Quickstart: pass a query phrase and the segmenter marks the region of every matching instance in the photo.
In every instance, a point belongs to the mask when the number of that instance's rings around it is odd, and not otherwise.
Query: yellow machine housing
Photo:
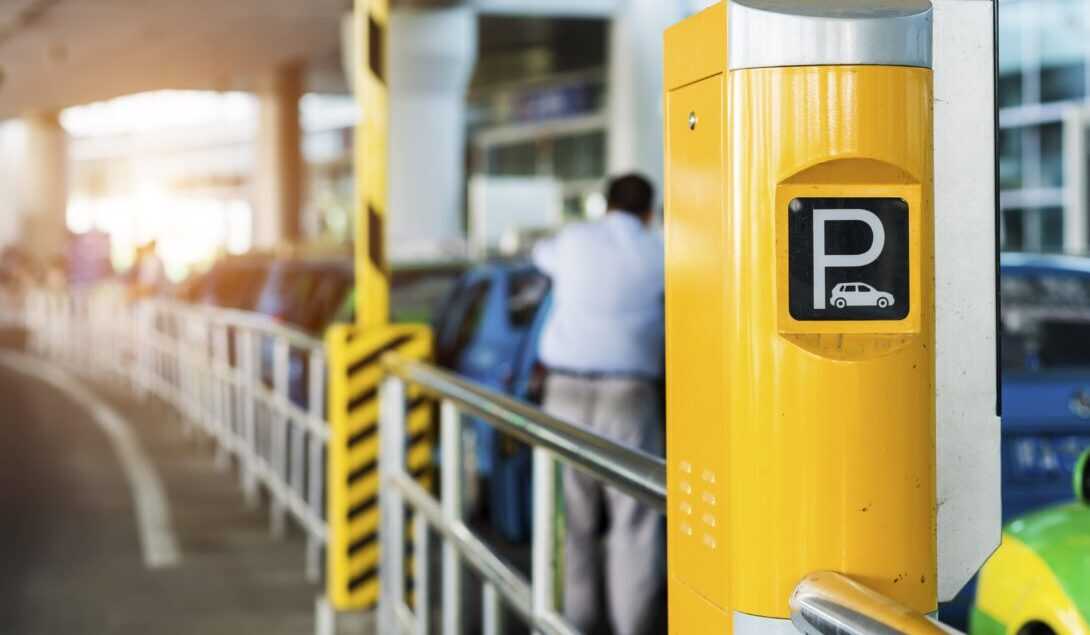
[[[818,570],[840,571],[919,612],[937,609],[936,585],[933,212],[932,205],[932,73],[928,67],[884,64],[825,64],[738,68],[729,59],[738,44],[727,41],[738,1],[721,3],[671,28],[666,35],[666,252],[668,524],[671,634],[732,633],[739,615],[787,619],[789,596],[803,576]],[[907,293],[896,319],[795,319],[790,306],[792,240],[788,225],[795,200],[891,200],[907,210],[903,233]]]

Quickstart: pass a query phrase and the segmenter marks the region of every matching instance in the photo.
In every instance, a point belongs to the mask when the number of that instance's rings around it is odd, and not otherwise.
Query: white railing
[[[244,312],[189,305],[165,300],[128,301],[123,293],[100,290],[83,294],[62,295],[37,292],[26,297],[25,312],[32,350],[96,379],[124,382],[140,395],[152,394],[178,412],[189,430],[199,430],[216,442],[218,463],[226,468],[234,457],[246,502],[252,507],[259,505],[262,487],[268,495],[271,532],[282,537],[290,516],[307,535],[306,574],[312,582],[321,578],[321,558],[327,535],[325,512],[325,456],[329,433],[325,414],[325,356],[323,342],[263,317]]]

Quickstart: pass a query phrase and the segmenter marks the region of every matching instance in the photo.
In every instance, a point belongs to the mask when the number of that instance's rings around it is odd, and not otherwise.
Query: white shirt
[[[611,211],[600,221],[568,227],[552,240],[538,244],[533,253],[534,263],[553,279],[553,307],[542,334],[541,357],[545,365],[554,369],[591,373],[640,375],[652,378],[662,377],[664,356],[664,248],[661,236],[627,213]]]

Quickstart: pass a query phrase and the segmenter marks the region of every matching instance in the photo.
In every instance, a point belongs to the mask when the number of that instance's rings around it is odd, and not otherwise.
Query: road
[[[313,605],[319,589],[303,580],[304,548],[299,535],[276,541],[269,535],[267,518],[261,510],[245,510],[234,472],[216,468],[210,445],[187,435],[173,416],[152,404],[137,404],[120,398],[105,387],[82,384],[111,405],[126,422],[163,485],[180,556],[176,564],[155,569],[148,566],[130,484],[114,443],[88,410],[65,391],[33,377],[0,365],[0,634],[230,634],[295,635],[313,632]]]

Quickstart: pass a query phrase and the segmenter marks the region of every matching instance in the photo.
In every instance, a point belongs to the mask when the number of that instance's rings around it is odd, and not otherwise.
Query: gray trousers
[[[564,608],[565,617],[583,633],[597,633],[607,620],[616,635],[656,634],[665,632],[665,521],[662,515],[629,497],[572,468],[565,468],[564,490],[567,519]],[[585,379],[553,374],[547,381],[544,408],[550,414],[571,423],[583,425],[620,443],[641,449],[656,456],[662,456],[664,451],[663,413],[657,386],[649,382],[632,379]]]

